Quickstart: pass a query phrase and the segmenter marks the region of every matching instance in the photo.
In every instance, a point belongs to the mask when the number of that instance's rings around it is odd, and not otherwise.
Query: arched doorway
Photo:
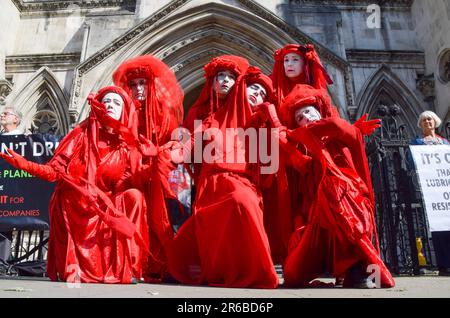
[[[77,67],[70,106],[72,113],[79,113],[78,122],[88,114],[85,100],[89,92],[97,90],[101,87],[111,84],[111,77],[115,69],[126,60],[143,54],[153,54],[162,60],[173,69],[186,95],[185,108],[189,107],[198,95],[199,89],[204,82],[203,66],[216,56],[224,54],[240,55],[246,57],[252,65],[260,67],[265,73],[270,73],[273,63],[273,52],[287,43],[314,43],[323,60],[337,77],[344,79],[348,64],[339,57],[304,34],[288,25],[270,12],[260,6],[251,12],[245,5],[255,4],[251,1],[237,1],[237,5],[229,5],[221,3],[205,3],[201,1],[188,1],[189,6],[172,7],[147,19],[124,35]],[[338,85],[339,96],[346,96],[347,85]],[[336,97],[339,107],[345,109],[347,103]]]

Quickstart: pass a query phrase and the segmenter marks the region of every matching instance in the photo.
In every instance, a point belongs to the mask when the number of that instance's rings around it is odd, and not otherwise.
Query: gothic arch
[[[79,114],[79,121],[87,115],[87,109],[84,100],[89,90],[94,91],[111,83],[111,76],[118,65],[130,58],[145,54],[152,54],[163,60],[174,70],[181,85],[187,95],[196,90],[204,82],[202,68],[212,57],[222,54],[232,54],[246,56],[252,64],[258,66],[269,74],[273,63],[272,55],[275,50],[290,42],[307,42],[315,44],[325,63],[333,66],[340,75],[346,72],[347,62],[313,40],[267,11],[252,1],[237,1],[242,7],[233,6],[221,3],[210,3],[191,1],[174,1],[163,10],[167,15],[158,17],[163,13],[157,13],[129,31],[105,49],[99,52],[77,67],[72,94],[71,112]],[[175,8],[177,2],[182,4],[192,2],[188,8]],[[250,11],[252,5],[258,6]]]
[[[69,100],[67,96],[63,91],[56,77],[48,67],[41,67],[27,83],[17,90],[15,95],[11,96],[10,103],[19,109],[24,115],[22,126],[37,132],[40,126],[42,126],[40,132],[47,132],[64,135],[69,131],[69,120],[67,111],[67,107]]]
[[[357,101],[358,109],[356,118],[360,118],[363,114],[368,113],[371,118],[377,117],[377,106],[382,105],[389,106],[395,104],[400,107],[400,115],[401,121],[407,125],[408,130],[411,135],[415,135],[417,118],[424,109],[415,95],[395,73],[387,65],[382,65],[366,82],[358,96]]]

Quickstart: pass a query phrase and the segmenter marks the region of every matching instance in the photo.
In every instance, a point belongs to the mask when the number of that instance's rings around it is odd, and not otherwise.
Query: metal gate
[[[382,106],[378,107],[378,114],[382,121],[382,127],[367,140],[366,146],[375,195],[376,205],[376,219],[382,257],[389,269],[397,275],[402,274],[417,275],[421,273],[420,268],[433,269],[436,263],[429,230],[428,221],[423,206],[422,197],[412,158],[409,149],[411,138],[407,132],[406,125],[400,122],[397,117],[400,112],[396,105],[390,107]],[[419,265],[419,252],[426,258],[426,264]]]

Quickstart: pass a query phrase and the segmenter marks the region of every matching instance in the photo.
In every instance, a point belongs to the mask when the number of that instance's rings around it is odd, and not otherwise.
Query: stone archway
[[[68,133],[69,129],[69,117],[67,111],[68,98],[62,89],[56,77],[48,67],[43,67],[36,72],[34,76],[25,83],[21,88],[16,90],[16,94],[9,96],[10,104],[18,108],[22,113],[27,115],[23,118],[21,126],[34,132],[49,133],[64,135]]]
[[[378,106],[383,105],[390,106],[396,104],[399,108],[400,112],[399,117],[407,126],[409,133],[413,136],[416,130],[416,122],[419,115],[424,109],[415,95],[391,69],[387,66],[383,64],[367,81],[357,99],[358,110],[356,118],[360,118],[363,114],[368,113],[370,117],[377,118],[377,110]]]
[[[287,43],[314,43],[324,62],[331,68],[334,75],[342,80],[348,77],[348,64],[342,59],[296,29],[288,25],[277,17],[252,1],[236,1],[238,5],[229,5],[217,2],[209,3],[194,0],[190,1],[173,1],[173,5],[169,5],[164,12],[156,13],[115,41],[110,46],[99,52],[77,67],[70,106],[72,114],[78,114],[78,122],[88,114],[85,99],[89,92],[97,90],[103,86],[111,84],[111,76],[118,65],[130,58],[145,54],[152,54],[161,59],[173,69],[189,101],[203,83],[203,66],[213,57],[223,54],[233,54],[247,57],[252,65],[259,66],[264,72],[269,73],[273,65],[272,55],[274,51]],[[346,92],[348,87],[341,86],[339,96],[350,96]],[[347,104],[345,100],[338,105],[343,109]],[[176,3],[182,3],[178,8]]]

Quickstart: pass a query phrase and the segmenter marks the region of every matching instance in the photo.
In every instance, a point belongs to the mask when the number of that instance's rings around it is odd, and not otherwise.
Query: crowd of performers
[[[213,58],[204,68],[206,81],[200,95],[183,120],[183,93],[172,71],[157,58],[147,55],[131,59],[120,65],[113,75],[114,86],[105,87],[88,97],[90,115],[64,138],[51,161],[44,165],[30,162],[11,150],[0,155],[8,163],[33,175],[57,184],[50,203],[50,232],[47,261],[48,276],[55,281],[102,283],[164,282],[170,280],[185,284],[255,288],[276,288],[280,283],[273,264],[283,264],[285,285],[291,287],[317,286],[314,280],[326,274],[344,281],[344,286],[366,288],[374,287],[369,275],[374,271],[379,279],[379,287],[394,287],[394,280],[380,257],[374,217],[374,198],[363,138],[379,127],[379,120],[368,120],[365,116],[353,124],[342,119],[327,93],[327,85],[332,83],[312,45],[290,44],[274,53],[275,62],[272,74],[268,77],[242,57],[225,55]],[[184,144],[171,133],[181,126],[194,134],[214,131],[201,146],[205,150],[217,135],[226,136],[229,128],[269,129],[273,135],[266,142],[279,144],[278,170],[269,174],[262,174],[260,169],[266,162],[246,160],[252,155],[244,145],[246,159],[238,161],[218,160],[237,153],[240,146],[214,148],[214,159],[188,165],[184,160],[192,154],[198,140],[190,138]],[[190,170],[196,188],[192,214],[175,234],[169,216],[168,201],[178,199],[168,181],[169,173],[181,164]]]

